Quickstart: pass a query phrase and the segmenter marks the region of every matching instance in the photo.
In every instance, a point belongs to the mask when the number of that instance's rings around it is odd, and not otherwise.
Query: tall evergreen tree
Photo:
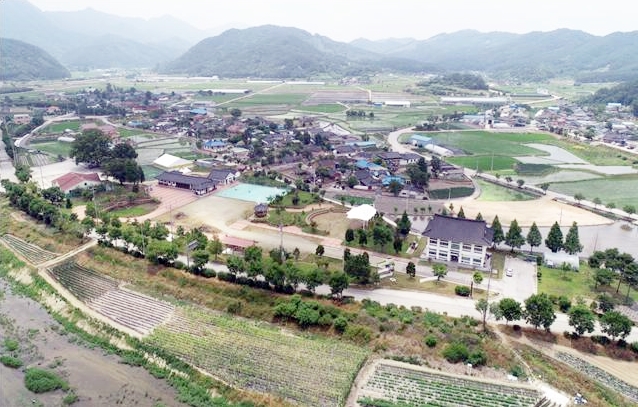
[[[491,227],[493,231],[493,242],[495,246],[499,244],[505,240],[505,238],[501,224],[497,214],[496,215],[491,225]]]
[[[550,249],[551,251],[555,253],[562,249],[563,245],[563,234],[557,221],[552,226],[546,239],[545,238],[545,243],[546,247]]]
[[[541,245],[542,241],[542,236],[535,222],[533,222],[532,226],[531,226],[526,238],[527,243],[530,245],[530,253],[532,252],[534,247],[537,247]]]
[[[457,218],[465,219],[466,218],[462,207],[460,207],[460,209],[457,215]]]
[[[579,240],[579,235],[577,223],[574,221],[567,234],[565,240],[563,247],[566,252],[572,255],[578,253],[582,251],[583,247]]]
[[[479,212],[476,217],[475,220],[483,220],[483,216],[482,216],[481,212]]]
[[[525,239],[522,234],[522,230],[515,218],[511,223],[508,231],[505,238],[505,243],[511,247],[511,251],[513,252],[515,248],[519,248],[525,243]]]

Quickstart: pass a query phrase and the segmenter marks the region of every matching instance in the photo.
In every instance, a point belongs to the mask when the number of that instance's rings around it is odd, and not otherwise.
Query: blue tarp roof
[[[207,110],[202,108],[193,108],[195,109],[191,109],[190,112],[192,114],[196,114],[205,115],[207,114]]]
[[[423,135],[418,134],[414,134],[409,138],[412,140],[422,141],[427,142],[432,140],[431,138]]]
[[[368,168],[371,164],[366,160],[362,159],[355,162],[355,166],[358,168],[363,169]]]

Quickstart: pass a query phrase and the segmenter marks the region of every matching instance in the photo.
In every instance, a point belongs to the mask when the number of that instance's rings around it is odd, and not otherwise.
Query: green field
[[[632,205],[638,209],[638,176],[620,176],[573,182],[557,183],[551,183],[549,190],[572,196],[578,193],[582,194],[586,200],[592,200],[599,197],[603,204],[614,203],[617,208],[621,208],[626,205]]]
[[[539,271],[542,275],[538,285],[538,292],[558,296],[565,296],[573,301],[579,297],[586,299],[594,299],[600,294],[604,292],[614,296],[619,300],[624,300],[627,290],[627,286],[622,283],[618,294],[615,293],[617,285],[617,281],[613,282],[611,286],[602,288],[594,289],[593,272],[591,268],[585,263],[581,263],[579,272],[563,270],[554,268],[540,267]],[[630,291],[630,296],[634,301],[638,301],[638,293],[635,289]]]
[[[610,147],[600,145],[592,146],[585,144],[572,142],[562,139],[551,139],[546,142],[546,144],[554,145],[562,148],[593,165],[618,165],[622,166],[627,165],[629,166],[633,164],[637,167],[638,161],[638,156],[629,153],[625,153]]]
[[[153,179],[158,175],[160,174],[164,171],[149,165],[143,165],[140,167],[142,167],[144,174],[146,182]]]
[[[50,154],[56,156],[60,155],[64,157],[68,157],[71,149],[72,144],[67,142],[54,141],[46,142],[42,142],[38,143],[36,139],[31,142],[31,148],[39,150]]]
[[[282,104],[289,105],[298,105],[308,98],[308,94],[254,94],[247,97],[227,104],[228,108],[236,107],[239,108],[260,105],[278,105]]]
[[[156,204],[144,204],[142,205],[134,206],[129,208],[125,208],[116,210],[110,212],[111,216],[119,218],[126,217],[133,217],[142,216],[147,214],[153,211],[157,206]]]
[[[462,156],[445,158],[445,161],[462,167],[481,170],[481,172],[504,171],[509,170],[513,171],[515,164],[519,162],[512,157],[495,155],[495,156],[490,155],[488,156]]]
[[[146,132],[143,130],[127,128],[117,128],[118,132],[120,136],[120,137],[125,138],[131,137],[144,134]]]
[[[463,150],[468,155],[491,155],[496,153],[505,156],[519,156],[533,155],[544,156],[548,153],[523,145],[526,143],[540,143],[554,139],[550,135],[534,133],[496,133],[481,131],[464,131],[462,132],[449,132],[427,133],[427,136],[432,138],[436,144],[450,148]]]
[[[480,179],[474,179],[479,188],[480,188],[481,192],[477,200],[482,201],[516,201],[533,200],[535,197],[526,193],[494,184]]]
[[[81,121],[77,120],[68,121],[53,123],[42,129],[42,133],[63,133],[67,128],[75,132],[79,131],[81,123]]]
[[[166,324],[157,328],[145,341],[162,348],[233,386],[248,390],[274,394],[299,405],[335,407],[344,405],[354,379],[368,355],[369,351],[346,342],[316,337],[304,336],[282,331],[272,325],[254,322],[195,308],[183,308]]]
[[[337,113],[346,110],[346,107],[340,104],[332,103],[328,103],[330,104],[306,105],[298,107],[299,111],[307,112],[324,113]]]

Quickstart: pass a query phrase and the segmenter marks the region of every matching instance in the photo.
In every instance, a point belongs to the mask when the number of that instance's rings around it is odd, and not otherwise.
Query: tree
[[[361,284],[367,284],[372,282],[371,273],[372,271],[370,266],[368,254],[365,252],[359,255],[350,255],[347,260],[344,261],[344,271],[346,275],[352,278],[356,283]]]
[[[317,246],[315,253],[318,256],[323,256],[325,252],[325,250],[324,246],[320,244],[320,245]]]
[[[431,171],[434,177],[437,179],[441,171],[442,166],[442,162],[438,156],[433,155],[431,160],[430,163]]]
[[[460,207],[459,212],[457,214],[457,218],[463,219],[467,218],[466,217],[464,213],[464,211],[462,207]]]
[[[240,117],[242,114],[241,110],[237,108],[233,108],[232,110],[231,108],[229,113],[230,113],[232,117],[236,119]]]
[[[513,252],[515,248],[519,248],[525,243],[525,239],[522,234],[522,230],[518,224],[515,218],[511,223],[505,238],[505,243],[511,247],[511,251]]]
[[[613,270],[605,268],[600,268],[595,270],[594,275],[595,289],[598,285],[603,286],[610,286],[613,281],[616,277],[616,273]]]
[[[223,245],[217,236],[216,235],[213,239],[209,241],[207,248],[210,254],[214,256],[214,260],[217,261],[218,255],[222,253],[223,249]]]
[[[555,253],[562,249],[563,245],[563,234],[557,221],[552,226],[545,241],[545,246],[551,250],[551,251]]]
[[[481,212],[477,212],[479,213],[477,214],[475,220],[483,220],[483,216],[482,216]]]
[[[471,291],[472,291],[470,295],[473,296],[473,286],[474,284],[479,285],[481,284],[484,278],[482,273],[478,272],[475,272],[473,275],[473,285],[472,283]]]
[[[403,187],[402,183],[396,180],[391,180],[388,186],[388,189],[395,197],[399,195],[399,194],[403,188]]]
[[[412,278],[414,278],[416,274],[416,267],[414,263],[410,261],[407,265],[406,268],[406,273]]]
[[[447,275],[447,267],[445,264],[441,263],[435,263],[432,268],[433,268],[433,274],[437,277],[437,281],[441,281],[439,280]]]
[[[385,248],[385,245],[393,240],[393,234],[392,230],[388,227],[382,224],[376,224],[373,228],[372,235],[374,244]]]
[[[487,314],[489,310],[489,304],[487,300],[488,299],[482,298],[475,303],[475,307],[477,311],[481,314],[482,318],[482,323],[484,332],[486,330],[486,326]]]
[[[586,332],[590,333],[594,331],[595,323],[595,315],[588,307],[583,304],[579,304],[570,308],[569,313],[569,325],[574,327],[574,331],[576,335],[581,336]]]
[[[228,270],[234,275],[244,272],[246,267],[244,260],[240,257],[235,255],[230,255],[232,256],[229,256],[226,263],[227,265]]]
[[[525,181],[522,179],[518,179],[517,182],[518,187],[521,188],[522,188],[523,184],[524,186]]]
[[[540,187],[543,191],[545,195],[550,185],[549,183],[542,183],[541,185],[540,183]]]
[[[631,205],[626,205],[624,206],[623,207],[623,211],[630,215],[632,215],[636,213],[636,209],[635,206]]]
[[[599,205],[603,204],[602,203],[601,199],[597,197],[595,197],[592,202],[594,203],[595,208]]]
[[[138,165],[134,159],[124,158],[112,158],[103,161],[102,163],[105,174],[118,180],[121,184],[125,182],[130,182],[134,183],[143,182],[143,170]]]
[[[60,205],[65,199],[65,193],[57,186],[56,186],[41,190],[41,194],[43,198],[49,201],[53,204]]]
[[[71,145],[71,149],[69,153],[70,158],[75,158],[76,164],[85,163],[90,167],[100,167],[104,160],[108,160],[111,156],[110,145],[110,139],[101,131],[97,129],[92,129],[83,131],[82,134],[78,135]]]
[[[299,248],[295,247],[293,251],[293,256],[296,262],[297,260],[298,262],[301,253],[300,252]],[[319,245],[316,250],[318,255],[320,256],[319,252],[321,246],[321,253],[323,250],[323,246]]]
[[[329,277],[328,283],[331,289],[331,293],[333,296],[336,295],[339,297],[341,297],[344,290],[348,288],[349,284],[349,280],[347,275],[343,272],[335,272]]]
[[[580,205],[580,202],[585,199],[584,195],[581,193],[576,193],[574,196],[574,200],[577,201],[577,204]]]
[[[158,240],[152,239],[146,248],[146,258],[151,260],[153,263],[157,264],[161,261],[170,262],[176,259],[178,255],[178,251],[177,247],[173,242],[169,242],[165,240]]]
[[[30,168],[27,164],[17,164],[15,167],[15,175],[18,180],[22,183],[26,183],[27,182],[31,179],[31,175]]]
[[[354,230],[350,228],[349,227],[346,231],[345,236],[345,241],[349,243],[353,241],[355,237],[354,232]]]
[[[622,339],[626,338],[632,330],[632,321],[626,316],[617,311],[609,311],[604,313],[600,320],[601,328],[604,333],[612,337],[615,340],[618,336]]]
[[[193,271],[197,274],[199,274],[209,260],[210,253],[206,250],[202,249],[199,249],[192,252],[191,257],[193,263],[191,267]]]
[[[247,247],[244,252],[244,259],[247,263],[254,262],[261,262],[262,258],[262,250],[259,246],[253,245],[248,247]]]
[[[503,317],[507,321],[506,324],[512,321],[518,320],[522,317],[523,313],[521,306],[519,302],[511,298],[504,298],[499,301],[498,306]]]
[[[324,271],[317,267],[307,270],[304,274],[303,272],[301,276],[301,280],[306,286],[306,288],[312,292],[319,286],[324,283],[325,275]]]
[[[413,186],[424,189],[428,187],[429,179],[428,166],[423,157],[420,157],[416,164],[412,164],[408,165],[406,172]]]
[[[404,236],[408,235],[411,229],[411,221],[410,221],[406,211],[404,211],[401,217],[397,222],[397,229],[400,234]]]
[[[126,143],[120,143],[115,145],[111,151],[110,157],[114,158],[127,159],[137,159],[138,155],[134,148],[130,145]]]
[[[534,247],[539,247],[542,242],[542,236],[535,222],[533,222],[532,226],[531,226],[526,238],[527,243],[530,245],[530,253],[532,252]]]
[[[552,301],[546,293],[539,293],[531,296],[525,300],[525,309],[524,314],[526,321],[537,329],[542,325],[548,332],[551,325],[556,318],[553,308]]]
[[[505,238],[500,221],[498,217],[498,215],[496,215],[491,225],[491,227],[493,231],[493,243],[495,246],[499,244],[505,240]]]
[[[574,221],[567,234],[565,238],[565,241],[563,245],[563,249],[570,255],[576,254],[582,251],[583,247],[579,240],[579,236],[577,223]]]

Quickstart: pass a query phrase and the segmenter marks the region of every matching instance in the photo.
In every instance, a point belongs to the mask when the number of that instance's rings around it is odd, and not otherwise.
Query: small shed
[[[563,264],[568,264],[571,269],[577,271],[579,270],[579,259],[577,255],[571,255],[567,253],[563,252],[559,252],[555,253],[551,252],[547,252],[542,256],[544,256],[543,261],[546,266],[552,268],[562,268]]]

